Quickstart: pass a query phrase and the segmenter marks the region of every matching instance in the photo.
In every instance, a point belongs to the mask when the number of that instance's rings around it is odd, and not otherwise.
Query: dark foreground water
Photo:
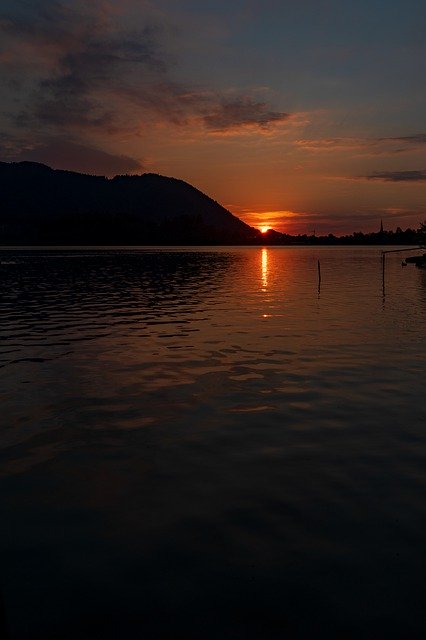
[[[313,639],[317,638],[407,640],[426,638],[426,494],[425,330],[426,271],[401,267],[400,253],[388,256],[384,291],[379,249],[341,248],[225,248],[214,249],[102,251],[1,251],[0,355],[1,413],[0,449],[1,593],[5,635],[14,640],[134,639],[184,640]],[[318,291],[317,260],[321,261],[322,283]]]

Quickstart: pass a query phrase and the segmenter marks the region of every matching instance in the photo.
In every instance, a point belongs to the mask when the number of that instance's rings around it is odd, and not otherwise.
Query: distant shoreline
[[[127,250],[179,249],[221,248],[219,247],[240,248],[303,248],[324,247],[328,248],[337,247],[345,247],[374,248],[380,249],[391,248],[396,246],[402,249],[413,250],[426,248],[422,243],[405,244],[385,243],[381,244],[365,243],[338,243],[330,244],[318,242],[314,244],[306,243],[301,243],[287,244],[271,243],[229,244],[225,243],[207,244],[172,244],[116,245],[57,245],[53,244],[47,245],[0,245],[0,251],[27,251],[31,250],[38,251],[61,250],[75,251],[82,250],[92,251]]]

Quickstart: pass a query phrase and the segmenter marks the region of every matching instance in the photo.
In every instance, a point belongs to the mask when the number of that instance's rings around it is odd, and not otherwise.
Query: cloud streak
[[[300,139],[296,141],[296,145],[300,148],[315,153],[355,152],[360,155],[390,155],[414,152],[422,148],[426,143],[426,134],[420,133],[414,135],[390,137],[376,137],[372,138],[354,137],[321,138],[315,139]]]
[[[210,113],[204,115],[202,119],[207,129],[219,132],[242,127],[266,129],[275,124],[282,123],[289,119],[290,113],[278,112],[269,110],[268,105],[263,102],[256,102],[249,98],[244,97],[230,101],[221,103],[212,109]]]
[[[386,142],[394,142],[410,144],[417,146],[421,145],[426,144],[426,133],[421,133],[423,134],[418,134],[406,136],[379,138],[376,140]]]
[[[361,176],[361,180],[363,178],[369,180],[387,182],[426,182],[426,170],[413,170],[409,171],[391,171],[375,172],[369,175],[365,176]]]

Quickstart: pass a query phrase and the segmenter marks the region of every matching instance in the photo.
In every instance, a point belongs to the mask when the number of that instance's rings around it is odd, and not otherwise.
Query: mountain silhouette
[[[194,187],[184,181],[151,173],[140,175],[123,175],[108,179],[104,177],[53,169],[43,164],[31,162],[8,163],[0,162],[0,245],[129,245],[162,244],[227,244],[253,242],[260,236],[260,232],[241,221],[229,211]]]

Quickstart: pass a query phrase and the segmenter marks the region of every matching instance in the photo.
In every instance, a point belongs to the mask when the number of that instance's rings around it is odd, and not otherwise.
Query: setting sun
[[[271,227],[265,226],[261,226],[260,229],[261,233],[263,233],[263,234],[267,232],[270,228]]]

